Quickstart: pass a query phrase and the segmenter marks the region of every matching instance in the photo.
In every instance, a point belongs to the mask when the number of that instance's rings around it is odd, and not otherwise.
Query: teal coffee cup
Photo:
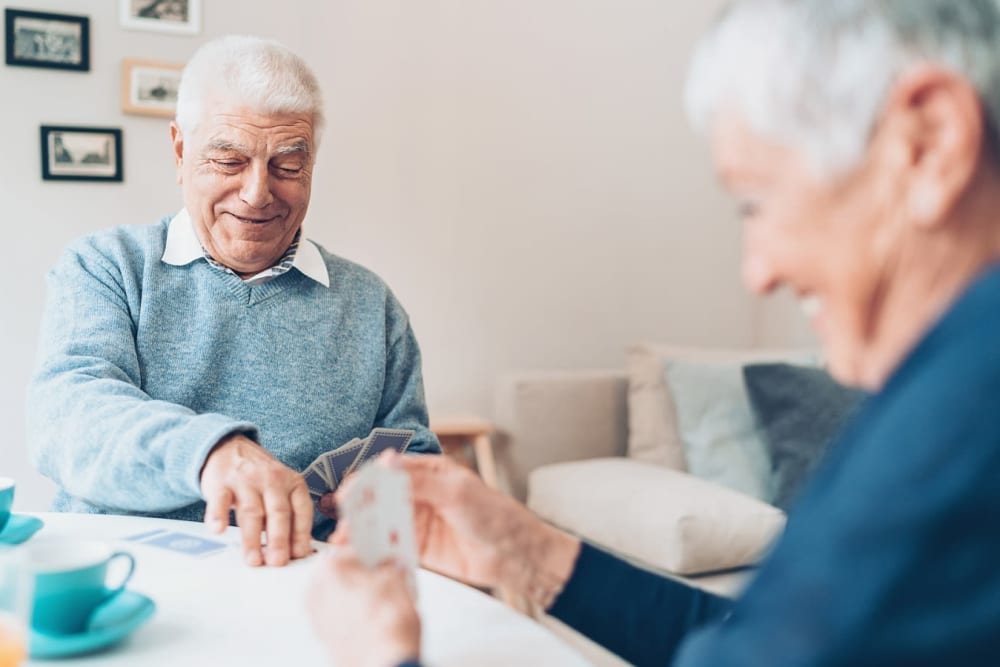
[[[0,532],[4,529],[10,518],[15,489],[15,480],[5,477],[0,477]]]
[[[108,544],[93,540],[62,538],[42,538],[25,545],[28,568],[32,576],[34,589],[31,619],[31,625],[34,630],[49,634],[73,634],[85,631],[93,612],[100,606],[123,591],[135,568],[135,561],[130,553],[113,550]],[[108,587],[109,573],[114,575],[116,582]]]

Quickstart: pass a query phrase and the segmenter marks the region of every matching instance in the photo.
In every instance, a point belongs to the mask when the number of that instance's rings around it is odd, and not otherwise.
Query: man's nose
[[[270,184],[270,174],[267,165],[261,165],[254,163],[244,171],[240,196],[242,200],[249,206],[256,209],[266,208],[273,200]]]

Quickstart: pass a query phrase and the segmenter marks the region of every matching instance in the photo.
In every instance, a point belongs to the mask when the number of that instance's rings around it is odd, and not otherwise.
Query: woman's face
[[[803,155],[775,141],[757,136],[732,116],[719,119],[712,136],[714,162],[727,189],[736,197],[743,226],[743,279],[748,289],[761,295],[786,286],[796,295],[824,347],[831,373],[844,383],[872,388],[870,369],[883,367],[881,338],[891,334],[891,323],[882,322],[883,296],[894,277],[895,213],[887,203],[894,200],[891,179],[881,178],[869,159],[847,174],[828,179],[817,178]]]

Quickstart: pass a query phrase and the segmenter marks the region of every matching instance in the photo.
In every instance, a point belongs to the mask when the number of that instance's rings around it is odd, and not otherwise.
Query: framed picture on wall
[[[200,32],[201,16],[201,0],[120,0],[120,22],[123,27],[130,29],[187,34],[196,34]]]
[[[121,182],[123,178],[122,157],[122,131],[116,128],[41,126],[42,180],[98,181]]]
[[[173,118],[175,114],[178,88],[183,67],[182,64],[133,59],[124,59],[122,67],[122,76],[121,97],[122,111],[126,113]]]
[[[90,64],[89,39],[89,17],[38,12],[7,8],[5,12],[6,65],[48,68],[89,72]]]

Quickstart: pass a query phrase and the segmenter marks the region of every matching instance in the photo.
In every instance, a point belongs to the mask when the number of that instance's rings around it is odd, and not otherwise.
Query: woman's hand
[[[307,605],[316,633],[324,644],[335,664],[359,667],[389,667],[409,661],[418,661],[420,654],[420,622],[405,571],[395,563],[387,562],[372,570],[364,566],[348,545],[319,554],[307,600]]]

